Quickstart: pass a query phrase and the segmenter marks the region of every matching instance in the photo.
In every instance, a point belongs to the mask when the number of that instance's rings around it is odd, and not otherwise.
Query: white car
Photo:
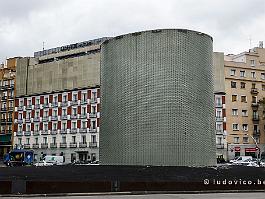
[[[51,166],[55,164],[51,162],[47,162],[43,160],[44,161],[41,161],[37,163],[33,164],[36,166]]]

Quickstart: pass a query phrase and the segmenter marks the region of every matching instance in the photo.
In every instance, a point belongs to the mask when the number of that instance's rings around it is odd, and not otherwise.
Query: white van
[[[62,156],[56,156],[50,155],[46,155],[44,158],[44,160],[40,162],[35,164],[35,166],[45,166],[58,165],[62,165],[64,161],[64,157]]]
[[[242,164],[242,163],[247,161],[247,160],[251,161],[252,160],[252,156],[240,156],[232,160],[230,160],[230,164],[231,163],[234,165],[238,165]]]

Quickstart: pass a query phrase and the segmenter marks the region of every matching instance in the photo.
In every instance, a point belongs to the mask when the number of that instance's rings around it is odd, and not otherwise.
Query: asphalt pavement
[[[258,192],[256,193],[217,193],[197,194],[160,194],[140,195],[112,195],[84,196],[86,195],[80,196],[58,196],[48,197],[50,196],[42,197],[37,197],[35,198],[42,199],[48,198],[51,199],[65,198],[68,199],[195,199],[193,198],[200,199],[264,199],[264,192]],[[20,198],[27,199],[32,199],[32,195],[31,197],[21,196],[17,196],[19,197],[2,197],[2,199],[16,199]]]

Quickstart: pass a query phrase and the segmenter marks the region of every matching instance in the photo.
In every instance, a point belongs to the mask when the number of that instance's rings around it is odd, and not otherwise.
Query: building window
[[[262,84],[262,89],[264,92],[265,88],[265,84]]]
[[[38,98],[36,98],[36,105],[40,105],[40,99]]]
[[[19,125],[18,127],[18,131],[21,132],[22,132],[22,125]]]
[[[40,116],[40,112],[37,110],[36,109],[35,116],[37,118],[41,117]]]
[[[238,144],[240,139],[238,138],[240,137],[234,137],[234,143],[237,144]]]
[[[92,126],[91,124],[92,128],[92,129],[96,129],[96,121],[91,121]]]
[[[30,144],[30,138],[26,138],[26,144]]]
[[[235,69],[231,69],[230,72],[230,76],[235,76],[236,74],[236,70]]]
[[[232,114],[233,116],[237,116],[238,114],[238,109],[232,109]]]
[[[72,113],[75,117],[77,114],[77,107],[73,107],[72,109]]]
[[[48,123],[44,123],[44,130],[47,131],[48,129]]]
[[[265,73],[261,73],[261,79],[263,79],[264,81],[265,77]]]
[[[73,95],[73,101],[77,102],[75,101],[79,100],[77,98],[77,94],[75,92]]]
[[[232,102],[233,102],[237,101],[237,95],[232,95]]]
[[[62,116],[66,116],[67,115],[67,111],[66,108],[63,108],[62,111]]]
[[[84,145],[86,142],[86,136],[84,134],[81,138],[81,141]]]
[[[248,124],[242,124],[242,130],[244,131],[248,131]]]
[[[81,112],[82,115],[85,115],[87,111],[86,112],[86,107],[82,107]]]
[[[252,96],[252,103],[256,104],[257,102],[257,96]]]
[[[78,122],[74,121],[72,123],[72,129],[76,129],[77,127],[77,123]]]
[[[96,135],[91,135],[91,141],[92,143],[96,143]]]
[[[222,106],[222,99],[220,97],[216,97],[216,106]]]
[[[216,117],[218,118],[222,118],[222,114],[221,110],[217,110],[216,113]]]
[[[242,110],[242,116],[246,117],[247,115],[248,117],[247,111],[248,110]]]
[[[222,124],[216,124],[216,130],[222,130]]]
[[[49,104],[48,97],[45,97],[44,100],[44,104],[47,105]]]
[[[62,136],[62,143],[65,144],[66,144],[66,136]]]
[[[81,126],[82,124],[81,128],[87,128],[87,124],[86,126],[87,122],[86,121],[82,121]]]
[[[27,124],[26,129],[26,131],[30,131],[30,124]]]
[[[22,145],[22,138],[18,138],[18,144]]]
[[[242,82],[240,83],[241,89],[245,89],[246,83]]]
[[[231,81],[231,88],[236,88],[236,82]]]
[[[72,136],[72,143],[76,143],[76,136]]]
[[[31,99],[28,99],[27,104],[28,106],[32,105],[32,103]]]
[[[246,72],[244,71],[240,71],[240,77],[246,77]]]
[[[92,108],[91,113],[94,114],[96,113],[96,106],[91,106],[91,110]]]
[[[235,130],[239,130],[239,125],[237,123],[233,123],[235,124],[232,124],[232,129]]]
[[[250,60],[250,66],[255,66],[255,60]]]
[[[47,137],[43,137],[43,144],[47,144]]]
[[[53,102],[56,103],[58,102],[58,97],[56,96],[53,97]]]
[[[57,123],[53,123],[53,130],[57,130]]]
[[[39,131],[39,124],[35,124],[34,129],[35,131]]]
[[[24,103],[23,99],[20,99],[19,101],[19,105],[21,108],[24,104]]]
[[[87,99],[87,93],[82,93],[82,101],[86,101]]]
[[[241,102],[247,102],[247,97],[245,96],[241,96]]]
[[[256,78],[256,72],[251,72],[251,78]]]
[[[253,110],[253,119],[258,120],[259,118],[258,112],[255,110]]]
[[[247,137],[243,137],[243,143],[249,143],[249,138]]]
[[[56,108],[54,111],[53,109],[53,116],[57,116],[58,111],[57,110]]]
[[[38,138],[35,138],[35,144],[38,144]]]
[[[56,137],[52,137],[52,143],[55,144],[56,144]]]
[[[256,84],[254,83],[252,83],[252,89],[255,89],[256,88]]]
[[[67,95],[63,95],[63,100],[61,101],[66,102],[67,102]]]

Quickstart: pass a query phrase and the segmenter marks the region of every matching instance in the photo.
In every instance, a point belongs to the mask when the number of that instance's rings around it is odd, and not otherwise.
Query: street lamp
[[[257,157],[259,160],[260,156],[260,146],[259,148],[258,144],[256,140],[252,135],[246,134],[248,136],[252,138],[255,143],[256,147],[256,150],[257,148],[259,152],[258,153],[258,157]]]

